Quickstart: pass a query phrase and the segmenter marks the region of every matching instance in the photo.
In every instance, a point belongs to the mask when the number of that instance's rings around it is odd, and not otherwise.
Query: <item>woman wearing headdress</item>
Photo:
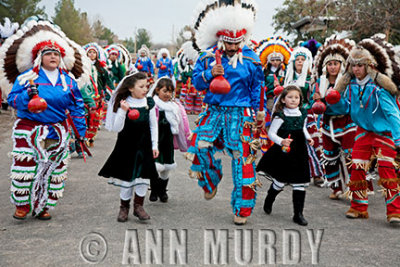
[[[107,52],[109,61],[109,65],[108,67],[111,74],[114,85],[116,87],[120,81],[124,78],[126,71],[126,67],[122,61],[123,56],[119,46],[113,44],[106,47],[105,50]]]
[[[107,70],[107,60],[105,51],[96,43],[90,43],[86,45],[85,44],[84,48],[89,58],[92,62],[93,67],[92,70],[92,75],[91,75],[93,79],[96,84],[99,94],[103,95],[107,101],[111,98],[112,92],[115,88],[110,75]]]
[[[267,109],[271,112],[273,107],[274,99],[274,88],[282,84],[285,78],[285,70],[290,58],[291,53],[292,49],[289,45],[287,41],[282,38],[283,37],[277,36],[279,37],[272,37],[261,41],[256,47],[256,52],[259,56],[263,67],[265,82],[267,102]]]
[[[70,40],[56,27],[47,21],[40,21],[30,20],[15,34],[9,38],[0,49],[0,79],[4,88],[13,88],[8,96],[8,103],[18,111],[12,137],[14,142],[12,153],[13,161],[11,168],[11,202],[17,206],[13,218],[20,219],[25,219],[30,210],[38,219],[47,220],[51,218],[48,210],[56,206],[57,200],[63,195],[64,187],[64,182],[67,177],[67,162],[69,155],[68,145],[70,136],[66,118],[66,112],[70,113],[74,126],[81,137],[85,136],[86,126],[84,116],[83,101],[75,78],[79,80],[81,84],[87,82],[89,70],[85,68],[83,61],[87,60],[81,47]]]
[[[110,75],[107,70],[105,51],[96,43],[89,43],[83,47],[85,50],[87,55],[91,61],[91,69],[90,82],[87,83],[83,89],[93,98],[96,103],[96,107],[88,110],[88,129],[86,137],[87,138],[88,146],[92,147],[99,128],[102,120],[105,116],[106,108],[106,103],[110,98],[114,89],[114,85]]]
[[[350,171],[351,154],[354,142],[356,127],[349,114],[339,114],[328,107],[323,114],[323,121],[321,129],[322,134],[323,158],[322,164],[324,165],[326,185],[330,187],[332,191],[330,195],[330,199],[338,199],[341,194],[345,192],[346,186],[348,182]],[[325,98],[329,89],[333,89],[343,74],[345,69],[345,63],[351,49],[355,45],[354,41],[346,39],[341,39],[334,35],[327,39],[325,43],[318,52],[315,58],[315,62],[314,75],[317,79],[314,89],[313,99],[325,102]]]
[[[340,114],[349,113],[352,119],[357,125],[356,135],[352,153],[352,162],[348,196],[351,200],[351,207],[346,213],[346,217],[350,219],[365,219],[369,217],[368,210],[368,183],[366,179],[366,173],[371,165],[371,161],[376,157],[379,176],[378,185],[382,186],[386,207],[386,219],[390,224],[400,224],[400,190],[399,181],[396,171],[397,164],[395,160],[400,150],[400,113],[398,100],[400,81],[400,75],[399,60],[396,56],[392,45],[385,41],[385,35],[378,34],[360,41],[350,52],[344,74],[335,86],[335,90],[342,94],[339,103],[331,105],[332,109]]]

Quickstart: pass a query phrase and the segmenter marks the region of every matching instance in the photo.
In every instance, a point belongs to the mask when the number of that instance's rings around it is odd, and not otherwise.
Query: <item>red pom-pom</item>
[[[138,66],[137,64],[137,69],[140,70],[144,69],[143,68],[143,65],[139,64]]]
[[[137,120],[139,118],[140,114],[140,112],[136,109],[131,109],[128,113],[128,118],[131,120]]]

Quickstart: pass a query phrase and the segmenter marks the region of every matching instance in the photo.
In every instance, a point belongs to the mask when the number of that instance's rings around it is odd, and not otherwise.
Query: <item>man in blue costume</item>
[[[146,45],[142,45],[142,46],[138,51],[138,57],[136,61],[135,66],[139,71],[147,73],[147,74],[149,77],[154,75],[154,65],[151,59],[151,55],[149,50]]]
[[[195,23],[195,38],[197,47],[203,50],[196,64],[193,74],[193,84],[198,91],[208,90],[203,101],[207,104],[206,108],[199,116],[198,125],[195,130],[187,156],[193,163],[190,169],[190,176],[198,179],[199,186],[203,188],[206,200],[212,199],[216,195],[218,185],[222,177],[222,168],[221,161],[214,158],[215,152],[225,150],[232,159],[232,175],[234,186],[231,203],[234,215],[234,223],[238,225],[245,224],[255,205],[255,190],[258,183],[256,179],[254,160],[257,146],[253,146],[253,131],[256,125],[254,120],[260,104],[260,91],[263,84],[263,74],[259,58],[252,50],[245,45],[253,25],[255,16],[255,6],[253,1],[246,1],[246,5],[242,5],[241,1],[215,1],[211,3],[200,3],[199,14]],[[223,75],[232,87],[228,93],[211,92],[210,85],[214,78]],[[217,50],[222,54],[221,64],[216,63],[215,54]],[[259,112],[256,119],[262,121],[264,116],[264,112]],[[230,26],[226,21],[233,21],[232,18],[237,18]]]
[[[158,53],[157,60],[158,58],[156,66],[159,70],[158,73],[158,78],[164,77],[166,76],[170,78],[172,78],[173,74],[173,68],[172,61],[169,55],[169,51],[165,48],[162,48]]]

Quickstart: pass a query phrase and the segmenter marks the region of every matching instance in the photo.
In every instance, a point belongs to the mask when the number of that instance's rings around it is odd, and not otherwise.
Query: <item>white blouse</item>
[[[56,84],[59,76],[59,72],[58,68],[54,70],[48,70],[44,68],[42,68],[47,77],[54,87]]]
[[[282,142],[284,139],[278,136],[277,133],[279,129],[284,122],[285,121],[281,118],[276,116],[272,121],[268,132],[268,136],[270,140],[279,145],[282,146]],[[299,108],[290,109],[285,107],[283,110],[284,114],[289,117],[301,116],[302,114]],[[307,118],[304,123],[303,130],[306,139],[310,141],[311,137],[306,128]]]
[[[157,121],[155,108],[152,108],[149,113],[150,117],[150,127],[151,133],[152,149],[154,150],[158,150],[158,123]],[[112,122],[111,131],[120,132],[124,127],[125,120],[127,112],[128,111],[125,111],[120,107],[114,115],[114,119]],[[138,99],[134,98],[130,95],[126,100],[130,107],[131,108],[138,108],[147,106],[147,100],[146,98]],[[107,108],[112,109],[112,105]]]

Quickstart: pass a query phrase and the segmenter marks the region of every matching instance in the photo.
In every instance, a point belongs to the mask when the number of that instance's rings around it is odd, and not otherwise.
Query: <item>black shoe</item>
[[[159,184],[158,182],[159,178],[153,179],[155,178],[151,179],[150,180],[151,192],[149,197],[149,201],[154,202],[158,200],[158,196]]]
[[[305,200],[305,196],[306,192],[304,191],[297,190],[293,190],[293,202],[294,212],[293,221],[298,224],[304,226],[308,225],[308,223],[304,217],[303,214],[304,204]]]
[[[159,197],[161,202],[166,203],[168,200],[168,195],[166,191],[168,190],[166,189],[169,179],[164,180],[159,178],[159,186],[160,184],[158,195]]]
[[[308,224],[307,220],[303,217],[303,214],[299,213],[297,215],[296,213],[293,217],[293,221],[298,224],[302,226],[307,226]]]
[[[158,200],[158,197],[156,192],[154,192],[153,188],[151,188],[151,192],[149,197],[149,201],[154,202]]]
[[[268,196],[267,196],[264,202],[264,204],[263,208],[265,212],[265,213],[270,214],[271,214],[272,210],[272,206],[273,202],[271,201],[269,201]]]
[[[268,193],[265,199],[263,208],[266,214],[271,214],[272,210],[272,206],[274,202],[276,197],[281,191],[276,190],[274,189],[272,183],[269,189]]]

